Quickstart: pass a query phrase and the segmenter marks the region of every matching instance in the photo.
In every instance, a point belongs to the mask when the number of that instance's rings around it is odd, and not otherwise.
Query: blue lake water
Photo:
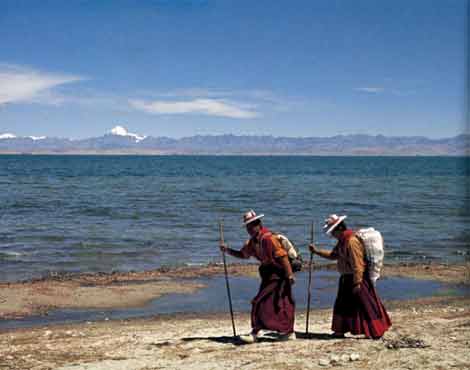
[[[350,227],[373,226],[382,232],[385,240],[387,262],[436,260],[449,263],[463,261],[468,255],[470,237],[469,184],[469,158],[441,157],[343,157],[265,156],[34,156],[2,155],[0,159],[0,281],[12,281],[41,276],[50,271],[84,272],[146,270],[165,265],[202,264],[221,260],[218,248],[218,220],[224,218],[226,241],[236,249],[248,237],[241,223],[241,214],[251,208],[265,215],[265,224],[273,230],[285,232],[305,255],[311,221],[315,221],[317,242],[324,246],[332,246],[333,242],[320,233],[321,222],[330,213],[347,214]]]

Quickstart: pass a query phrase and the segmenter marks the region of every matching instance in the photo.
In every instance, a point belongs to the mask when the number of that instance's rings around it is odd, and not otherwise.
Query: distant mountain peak
[[[5,134],[0,134],[0,139],[11,139],[16,138],[16,135],[9,133],[3,133]]]
[[[23,153],[56,153],[98,154],[103,153],[132,154],[237,154],[276,155],[296,154],[307,155],[399,155],[403,156],[418,155],[447,155],[470,156],[470,134],[462,134],[449,138],[433,139],[417,136],[394,137],[379,135],[339,135],[332,137],[287,137],[236,135],[231,134],[217,135],[200,135],[176,139],[160,137],[149,137],[129,132],[125,126],[117,125],[102,136],[82,139],[51,138],[43,136],[17,136],[11,133],[0,134],[0,154]]]
[[[143,136],[136,134],[128,132],[127,128],[126,128],[122,126],[118,125],[114,127],[110,132],[111,135],[119,136],[130,137],[134,138],[136,142],[138,142],[143,140],[148,136]]]

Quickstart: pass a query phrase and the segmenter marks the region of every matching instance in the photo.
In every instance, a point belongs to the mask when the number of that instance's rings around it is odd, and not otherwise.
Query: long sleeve
[[[244,244],[243,246],[237,254],[236,257],[244,259],[247,259],[254,255],[253,246],[251,241],[249,240],[247,240]]]
[[[316,254],[324,258],[332,260],[337,260],[338,258],[338,247],[336,246],[330,251],[324,250],[320,250],[316,252]]]

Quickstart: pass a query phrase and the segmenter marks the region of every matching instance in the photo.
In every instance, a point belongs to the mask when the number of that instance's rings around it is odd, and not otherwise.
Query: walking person
[[[309,250],[322,257],[332,260],[337,260],[337,268],[341,276],[339,282],[338,292],[333,311],[332,328],[334,337],[342,338],[348,332],[355,335],[363,334],[368,338],[379,339],[391,325],[391,321],[385,309],[369,276],[366,263],[364,245],[352,230],[348,229],[344,221],[347,216],[339,216],[332,214],[325,221],[324,229],[326,233],[337,239],[337,245],[330,251],[318,249],[316,245],[310,243]]]
[[[294,275],[286,252],[280,243],[267,228],[263,226],[261,219],[264,215],[258,215],[251,209],[243,215],[243,222],[250,237],[240,250],[232,249],[222,242],[219,249],[237,258],[247,259],[254,256],[260,263],[259,271],[261,278],[261,283],[258,293],[252,301],[251,324],[252,329],[250,334],[240,336],[241,340],[246,343],[256,342],[259,331],[264,330],[276,331],[281,334],[281,340],[295,340],[294,324],[295,314],[295,302],[292,295],[292,286],[295,281]]]

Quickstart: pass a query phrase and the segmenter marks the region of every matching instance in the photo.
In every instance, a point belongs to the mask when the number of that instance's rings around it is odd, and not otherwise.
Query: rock
[[[72,336],[73,335],[73,331],[69,331],[71,330],[65,332],[65,334],[69,336]]]
[[[45,331],[43,336],[46,337],[48,337],[52,335],[52,331],[48,330]]]
[[[323,358],[319,360],[319,365],[322,366],[329,366],[330,364],[330,360],[328,359]]]
[[[356,361],[360,359],[360,355],[357,353],[351,353],[350,356],[350,360],[352,361]]]
[[[339,363],[340,361],[340,356],[335,354],[334,354],[330,356],[330,359],[331,363]]]
[[[341,357],[341,361],[344,362],[348,362],[350,360],[350,356],[346,354],[343,354]]]

